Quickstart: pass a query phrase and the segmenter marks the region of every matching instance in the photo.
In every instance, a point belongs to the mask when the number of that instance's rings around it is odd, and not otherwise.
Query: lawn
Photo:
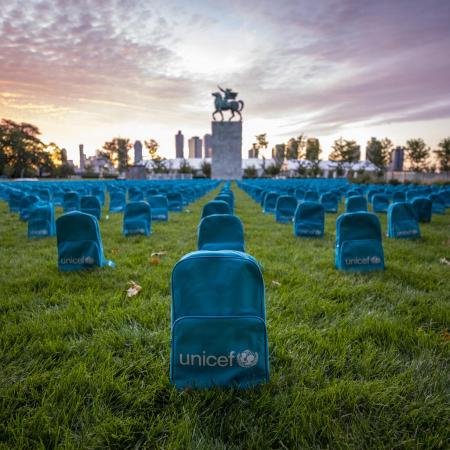
[[[423,239],[415,241],[384,240],[386,272],[361,275],[340,273],[334,269],[334,214],[327,215],[325,239],[295,239],[291,225],[280,225],[235,185],[236,211],[245,226],[247,251],[261,262],[266,286],[266,303],[272,380],[266,385],[247,391],[215,390],[178,392],[169,382],[170,324],[170,273],[177,259],[196,248],[196,231],[203,203],[217,194],[217,190],[192,205],[183,213],[172,213],[168,223],[154,223],[151,237],[125,238],[121,233],[121,214],[102,219],[101,228],[106,257],[115,261],[118,268],[67,274],[57,272],[55,238],[28,241],[25,226],[0,203],[0,448],[148,449],[159,448],[183,449],[384,448],[449,448],[449,389],[450,267],[439,260],[450,257],[450,214],[434,216],[431,224],[421,225]],[[132,299],[125,296],[129,279],[142,286],[142,291]],[[151,263],[151,252],[167,252],[156,266]],[[385,233],[387,220],[380,215]]]

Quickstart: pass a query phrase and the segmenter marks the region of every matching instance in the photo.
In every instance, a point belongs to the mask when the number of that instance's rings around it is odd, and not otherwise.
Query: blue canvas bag
[[[419,222],[424,223],[430,223],[432,216],[432,201],[425,197],[417,197],[412,200],[412,205],[414,209]]]
[[[175,266],[172,273],[172,331],[170,379],[179,388],[209,388],[214,386],[238,388],[246,388],[268,381],[269,377],[269,363],[267,337],[265,321],[265,299],[263,278],[257,261],[251,256],[241,252],[231,251],[197,251],[184,256]]]
[[[105,259],[103,249],[100,231],[97,219],[92,215],[77,211],[64,214],[56,220],[56,227],[58,254],[58,269],[65,272],[70,271],[75,271],[97,267],[102,267],[106,265],[112,267],[116,267],[113,262]]]
[[[80,211],[95,216],[99,221],[101,218],[101,203],[98,197],[93,195],[89,196],[85,196],[81,197],[80,202]]]
[[[368,203],[366,197],[365,197],[361,195],[354,195],[356,196],[347,197],[346,199],[345,206],[346,212],[366,212],[368,209]]]
[[[70,192],[65,192],[63,198],[63,208],[65,213],[73,211],[76,211],[80,209],[80,198],[78,193],[73,191],[68,191]]]
[[[295,212],[298,203],[295,197],[287,195],[283,195],[278,197],[276,204],[275,211],[275,217],[277,222],[281,223],[285,223],[292,222]]]
[[[38,203],[32,210],[28,222],[28,238],[42,238],[56,235],[55,234],[54,208],[52,204],[48,203],[44,204]]]
[[[155,195],[150,197],[149,195],[148,200],[151,207],[152,220],[163,221],[168,221],[169,217],[169,207],[167,197],[164,195]]]
[[[214,200],[206,203],[203,208],[202,213],[202,218],[203,218],[209,215],[216,214],[231,214],[231,210],[227,202],[226,202],[222,200]]]
[[[278,201],[279,194],[275,192],[268,192],[264,198],[263,211],[263,212],[267,214],[275,213],[276,205],[277,199]]]
[[[427,197],[431,200],[432,204],[432,213],[437,214],[445,214],[445,208],[446,210],[445,204],[442,200],[438,194],[431,194]]]
[[[123,234],[127,236],[139,234],[147,236],[151,233],[152,212],[149,203],[142,201],[137,202],[131,202],[126,205],[123,221]]]
[[[338,197],[334,194],[330,192],[329,192],[322,194],[320,197],[320,203],[324,206],[325,212],[330,213],[336,213],[338,210]]]
[[[244,232],[241,220],[236,216],[228,214],[217,214],[204,217],[199,224],[198,233],[198,250],[208,250],[212,251],[223,250],[228,250],[245,251],[244,240]]]
[[[388,231],[387,233],[388,237],[409,239],[414,238],[420,238],[420,229],[416,213],[411,203],[407,202],[397,202],[390,205],[387,215],[388,227]]]
[[[25,196],[21,191],[17,190],[11,190],[8,197],[8,201],[10,212],[19,212],[22,198]]]
[[[319,201],[319,193],[316,191],[312,190],[308,190],[305,194],[304,200],[306,201],[317,202]]]
[[[175,211],[179,212],[183,210],[183,199],[181,193],[175,192],[171,192],[173,193],[168,193],[167,198],[168,199],[169,211]]]
[[[352,213],[345,213],[338,217],[336,224],[336,238],[335,261],[336,268],[345,271],[354,271],[365,272],[384,269],[384,254],[382,245],[381,228],[380,222],[378,218],[375,214],[367,212],[356,212]]]
[[[229,193],[225,193],[221,192],[215,199],[216,200],[221,200],[226,202],[229,206],[232,214],[234,213],[234,197]]]
[[[114,213],[116,213],[124,211],[126,204],[126,195],[124,192],[120,191],[115,191],[117,192],[111,192],[110,196],[109,211],[109,212]]]
[[[136,187],[130,187],[128,190],[128,194],[129,202],[137,202],[144,201],[144,194],[141,189],[140,189]]]
[[[32,210],[39,203],[40,203],[39,197],[35,195],[27,195],[27,196],[21,198],[19,214],[20,220],[24,221],[28,221]]]
[[[385,194],[375,194],[372,199],[372,206],[373,212],[384,213],[386,213],[389,206],[389,199],[387,195]]]
[[[393,197],[393,201],[394,203],[401,202],[406,202],[406,196],[405,192],[401,191],[396,191],[398,192],[394,192]]]
[[[323,237],[325,224],[325,211],[323,205],[317,202],[305,201],[298,204],[294,217],[294,236],[311,237]]]

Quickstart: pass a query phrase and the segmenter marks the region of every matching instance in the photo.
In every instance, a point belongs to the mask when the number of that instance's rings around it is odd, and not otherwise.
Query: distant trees
[[[416,139],[411,139],[406,142],[405,150],[408,161],[409,161],[411,170],[415,172],[422,172],[426,169],[427,163],[430,153],[430,148],[426,144],[422,138],[418,138]]]
[[[309,138],[306,142],[305,155],[305,159],[309,160],[310,161],[318,161],[321,151],[319,139],[315,138]]]
[[[333,150],[328,158],[332,161],[335,161],[341,163],[349,163],[356,162],[360,160],[360,146],[353,140],[346,140],[341,137],[337,140],[334,141],[332,148]]]
[[[258,150],[259,153],[259,151],[267,149],[268,146],[267,135],[268,134],[264,133],[255,136],[256,140],[256,143],[254,144],[254,148]]]
[[[128,167],[129,159],[128,152],[132,146],[130,139],[117,137],[111,140],[104,143],[103,148],[102,154],[108,158],[115,164],[118,169],[119,173],[125,172]]]
[[[450,172],[450,137],[441,140],[438,145],[439,149],[434,151],[437,157],[439,166],[439,170],[442,172]]]
[[[374,164],[379,170],[380,174],[384,172],[388,164],[391,150],[392,150],[393,144],[391,140],[387,138],[380,140],[376,138],[372,138],[371,140],[367,142],[366,149],[366,159]]]

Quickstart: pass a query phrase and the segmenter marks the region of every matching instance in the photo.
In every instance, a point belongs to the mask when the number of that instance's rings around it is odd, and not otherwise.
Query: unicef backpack
[[[385,194],[375,194],[372,198],[372,206],[373,212],[384,213],[386,213],[388,209],[389,205],[389,199],[387,195]]]
[[[367,212],[355,212],[353,213],[345,213],[338,217],[336,224],[336,239],[335,262],[336,268],[345,271],[357,271],[364,272],[384,269],[384,256],[381,237],[381,228],[379,219],[375,214]]]
[[[78,210],[80,209],[80,201],[78,192],[70,191],[69,192],[65,192],[63,198],[63,208],[65,213]]]
[[[97,196],[91,195],[89,196],[85,196],[81,197],[80,202],[80,211],[95,216],[99,221],[101,218],[101,202]]]
[[[34,195],[27,195],[21,198],[19,213],[20,220],[24,221],[28,221],[32,210],[40,201],[38,196]]]
[[[204,217],[199,224],[198,233],[198,249],[215,251],[220,250],[235,250],[244,252],[244,232],[241,220],[236,216],[228,214],[215,214]]]
[[[56,220],[57,243],[58,251],[58,267],[60,271],[76,271],[96,267],[102,267],[106,265],[111,267],[115,267],[114,263],[104,258],[102,242],[97,219],[92,215],[77,211],[64,214]]]
[[[54,209],[52,204],[48,203],[46,204],[37,204],[32,210],[29,217],[28,224],[28,238],[41,238],[45,237],[54,236],[55,232]]]
[[[137,202],[131,202],[126,205],[123,221],[123,234],[126,236],[140,234],[147,236],[150,235],[151,229],[152,213],[149,203],[142,201]]]
[[[347,213],[354,212],[366,212],[368,209],[368,205],[366,197],[365,197],[361,195],[355,195],[346,198],[345,206],[346,210]]]
[[[269,367],[268,346],[265,319],[265,294],[263,278],[257,261],[253,257],[241,252],[224,250],[222,251],[197,251],[184,256],[175,266],[172,273],[172,324],[170,381],[179,388],[209,388],[215,386],[226,387],[247,388],[269,380]]]
[[[213,200],[215,201],[210,201],[205,204],[202,211],[202,218],[203,218],[209,215],[216,214],[231,214],[231,210],[227,202],[226,202],[222,200]]]
[[[417,216],[411,203],[405,202],[398,202],[390,205],[387,216],[388,226],[388,231],[387,233],[388,237],[397,238],[420,238],[420,231]]]
[[[263,212],[267,214],[275,213],[275,211],[277,200],[279,196],[279,194],[275,192],[269,192],[265,195],[264,199],[263,208]]]
[[[297,205],[297,201],[295,197],[287,195],[283,195],[278,197],[276,204],[275,211],[275,217],[277,222],[282,223],[287,223],[292,222],[295,212]]]
[[[325,213],[324,206],[318,202],[304,201],[299,203],[295,212],[294,219],[294,236],[313,237],[323,237],[324,233],[325,219]]]
[[[167,196],[163,195],[148,196],[148,201],[151,207],[152,220],[163,221],[168,221],[169,217],[169,206]]]
[[[115,191],[117,192],[111,192],[110,195],[109,212],[112,213],[120,212],[124,211],[126,204],[126,196],[124,192],[120,191]]]
[[[324,206],[325,212],[330,213],[336,213],[338,209],[338,198],[336,194],[330,192],[326,192],[320,196],[320,203]]]
[[[414,209],[419,222],[424,223],[430,223],[432,216],[432,201],[425,197],[417,197],[412,200],[412,205]]]

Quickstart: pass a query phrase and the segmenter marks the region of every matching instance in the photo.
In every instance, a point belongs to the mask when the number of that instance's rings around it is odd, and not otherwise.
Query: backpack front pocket
[[[207,388],[215,386],[244,388],[268,381],[269,371],[266,328],[263,320],[256,316],[230,316],[218,317],[196,316],[187,316],[178,319],[174,322],[172,331],[171,366],[171,381],[179,388]]]
[[[384,270],[384,256],[381,242],[375,239],[364,239],[362,240],[352,240],[343,242],[339,253],[338,264],[338,269],[349,271],[361,271]]]
[[[71,271],[92,268],[95,266],[101,266],[100,249],[96,241],[91,240],[83,240],[79,241],[65,241],[58,246],[58,268],[62,271]]]

